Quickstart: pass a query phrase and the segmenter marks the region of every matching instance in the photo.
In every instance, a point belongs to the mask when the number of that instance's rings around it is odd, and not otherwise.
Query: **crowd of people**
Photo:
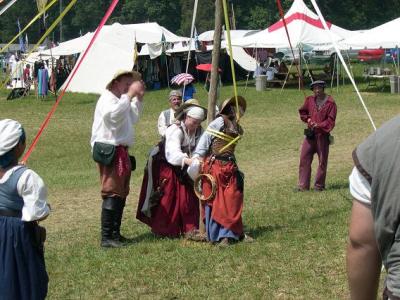
[[[246,100],[240,96],[229,98],[222,102],[216,116],[204,130],[201,125],[207,115],[207,110],[195,98],[183,102],[182,91],[170,90],[168,100],[169,108],[160,113],[157,126],[160,137],[159,143],[150,151],[142,182],[136,215],[137,219],[148,225],[156,237],[183,238],[225,246],[240,241],[254,241],[244,231],[242,216],[244,196],[244,175],[239,169],[235,154],[235,147],[244,130],[237,121],[245,114],[247,106]],[[354,198],[350,224],[350,239],[347,252],[348,277],[352,299],[375,299],[378,287],[380,270],[382,262],[388,271],[384,292],[384,299],[400,299],[399,262],[399,225],[400,207],[397,203],[399,186],[400,166],[397,159],[400,117],[395,117],[356,148],[353,154],[355,166],[350,176],[350,191]],[[47,202],[47,190],[39,175],[18,162],[25,149],[26,136],[22,125],[14,120],[0,120],[0,263],[4,271],[0,272],[0,289],[5,299],[44,299],[47,293],[48,277],[45,267],[43,247],[45,239],[45,229],[38,224],[50,214],[50,206]],[[100,175],[101,191],[101,248],[119,248],[130,241],[121,234],[121,223],[124,209],[130,190],[130,176],[136,165],[136,158],[129,155],[129,148],[135,144],[134,126],[139,120],[143,109],[145,86],[140,73],[133,71],[120,71],[115,74],[98,100],[95,108],[90,145]],[[337,108],[333,97],[325,93],[325,81],[314,81],[310,87],[314,95],[307,96],[299,111],[300,118],[306,125],[304,132],[305,137],[301,147],[298,185],[295,191],[302,192],[310,189],[312,156],[317,153],[319,162],[313,190],[320,192],[325,190],[325,185],[329,148],[333,141],[331,132],[335,125]]]
[[[2,58],[1,63],[2,70],[6,79],[7,77],[7,87],[11,89],[26,89],[22,96],[28,95],[31,90],[35,90],[35,93],[40,97],[44,97],[51,93],[56,94],[59,88],[60,88],[67,78],[72,69],[74,62],[69,62],[65,57],[60,57],[56,60],[55,58],[47,58],[45,59],[41,57],[32,64],[24,62],[20,53],[12,53],[8,59]]]

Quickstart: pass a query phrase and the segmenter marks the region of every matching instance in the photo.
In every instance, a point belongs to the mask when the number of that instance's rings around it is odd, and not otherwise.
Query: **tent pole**
[[[293,59],[290,65],[287,73],[283,84],[281,89],[280,94],[282,93],[288,79],[290,74],[290,71],[293,65],[294,60]]]
[[[170,82],[169,84],[170,80],[169,75],[168,60],[168,56],[166,55],[165,54],[165,58],[167,73],[167,84],[169,89],[170,87]]]
[[[336,60],[336,71],[337,69],[336,74],[337,92],[338,94],[339,87],[340,75],[339,71],[340,73],[339,67],[338,60]]]
[[[335,53],[334,58],[334,63],[332,64],[332,68],[333,67],[331,71],[332,71],[331,80],[331,91],[333,87],[333,82],[335,74],[336,60],[337,56]]]

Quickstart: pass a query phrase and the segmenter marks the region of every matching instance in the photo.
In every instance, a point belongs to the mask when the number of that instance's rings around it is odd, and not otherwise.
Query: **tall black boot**
[[[105,198],[102,205],[101,222],[101,247],[112,247],[114,248],[123,246],[120,242],[114,239],[113,234],[115,226],[115,221],[117,214],[115,208],[115,198]]]
[[[123,212],[125,206],[126,200],[126,198],[116,198],[116,216],[114,220],[114,227],[113,236],[114,240],[116,240],[125,243],[123,242],[128,242],[129,240],[121,235],[120,230],[122,220]]]

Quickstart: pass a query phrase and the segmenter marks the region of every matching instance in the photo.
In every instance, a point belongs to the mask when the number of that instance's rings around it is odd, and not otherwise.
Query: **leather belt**
[[[220,156],[216,155],[215,158],[215,159],[227,162],[230,161],[236,163],[236,160],[234,156]]]
[[[14,217],[21,218],[22,216],[22,212],[20,211],[8,209],[0,209],[0,216],[10,217]]]

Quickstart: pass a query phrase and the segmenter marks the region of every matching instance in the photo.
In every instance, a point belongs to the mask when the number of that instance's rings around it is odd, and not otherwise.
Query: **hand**
[[[142,80],[140,81],[134,81],[130,86],[128,90],[127,94],[131,99],[135,97],[138,99],[136,100],[142,101],[145,93],[145,86],[143,81]]]
[[[189,165],[191,165],[192,161],[192,159],[190,158],[184,158],[184,164]]]

